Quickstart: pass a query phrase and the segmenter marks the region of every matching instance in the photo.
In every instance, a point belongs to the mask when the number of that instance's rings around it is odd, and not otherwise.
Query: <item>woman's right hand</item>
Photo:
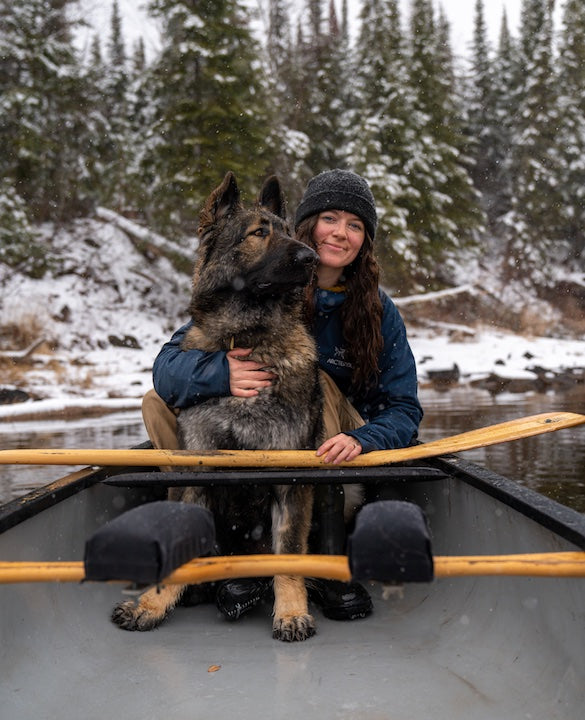
[[[229,369],[230,391],[232,395],[243,398],[256,396],[261,388],[269,387],[277,376],[273,373],[266,369],[265,364],[245,359],[252,353],[252,349],[234,348],[226,353]]]

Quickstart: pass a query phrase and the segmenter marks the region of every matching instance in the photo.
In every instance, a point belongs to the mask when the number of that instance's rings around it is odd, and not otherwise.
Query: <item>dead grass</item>
[[[15,321],[8,322],[0,326],[0,348],[7,350],[21,350],[26,348],[34,342],[45,335],[45,328],[40,318],[35,313],[24,313]]]

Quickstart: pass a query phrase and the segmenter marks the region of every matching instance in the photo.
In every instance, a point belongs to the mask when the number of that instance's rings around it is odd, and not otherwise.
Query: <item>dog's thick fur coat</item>
[[[233,348],[254,348],[248,359],[262,363],[276,375],[270,387],[262,388],[255,397],[242,398],[231,395],[210,398],[178,414],[180,447],[191,450],[236,449],[315,449],[322,439],[322,401],[315,342],[302,320],[303,293],[318,259],[312,249],[292,238],[287,225],[285,201],[277,178],[266,180],[253,209],[243,208],[235,177],[230,172],[208,198],[200,216],[200,249],[194,273],[190,310],[194,323],[185,338],[183,350],[194,348],[211,352]],[[187,488],[179,499],[203,504],[214,513],[219,547],[222,554],[252,552],[306,553],[313,506],[312,487],[289,485],[271,488]],[[278,576],[274,578],[273,637],[286,641],[303,640],[314,634],[314,620],[309,613],[304,578]],[[143,630],[158,626],[178,601],[184,588],[170,586],[159,592],[152,590],[143,595],[138,605],[122,602],[114,611],[113,620],[123,628]]]

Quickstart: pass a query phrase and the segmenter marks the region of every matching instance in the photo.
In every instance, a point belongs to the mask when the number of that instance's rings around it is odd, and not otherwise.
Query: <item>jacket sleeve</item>
[[[192,406],[210,397],[229,396],[229,368],[225,351],[209,352],[197,350],[181,350],[181,344],[186,333],[193,323],[189,323],[174,333],[170,341],[164,344],[154,362],[153,369],[153,381],[155,390],[166,403],[173,407],[184,408]]]
[[[388,297],[383,295],[382,299],[384,308],[382,327],[384,346],[379,362],[381,371],[378,385],[359,400],[353,397],[353,404],[366,422],[363,427],[347,433],[358,440],[366,452],[411,446],[417,437],[419,425],[423,416],[423,411],[417,397],[417,375],[414,357],[408,342],[404,323],[397,309]]]

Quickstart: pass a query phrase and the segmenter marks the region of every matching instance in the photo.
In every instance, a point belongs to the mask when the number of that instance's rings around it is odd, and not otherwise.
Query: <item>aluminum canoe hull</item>
[[[108,620],[111,609],[121,596],[120,586],[96,584],[20,584],[0,586],[0,691],[2,714],[7,720],[122,717],[126,720],[256,718],[432,720],[527,720],[579,720],[585,716],[585,579],[563,578],[470,577],[437,579],[433,583],[404,586],[402,596],[372,584],[375,612],[367,619],[342,623],[325,619],[318,608],[313,608],[318,627],[317,635],[303,643],[284,644],[271,638],[271,606],[262,604],[233,624],[223,619],[212,605],[177,609],[159,629],[141,634],[121,631]],[[383,495],[418,502],[427,514],[436,555],[524,553],[585,549],[585,520],[583,516],[467,462],[455,458],[429,463],[444,470],[443,477],[432,480],[393,482],[380,486]],[[51,486],[0,510],[0,560],[82,560],[85,540],[96,528],[130,507],[153,498],[150,489],[106,486],[90,473],[71,484],[64,480],[51,495]]]

